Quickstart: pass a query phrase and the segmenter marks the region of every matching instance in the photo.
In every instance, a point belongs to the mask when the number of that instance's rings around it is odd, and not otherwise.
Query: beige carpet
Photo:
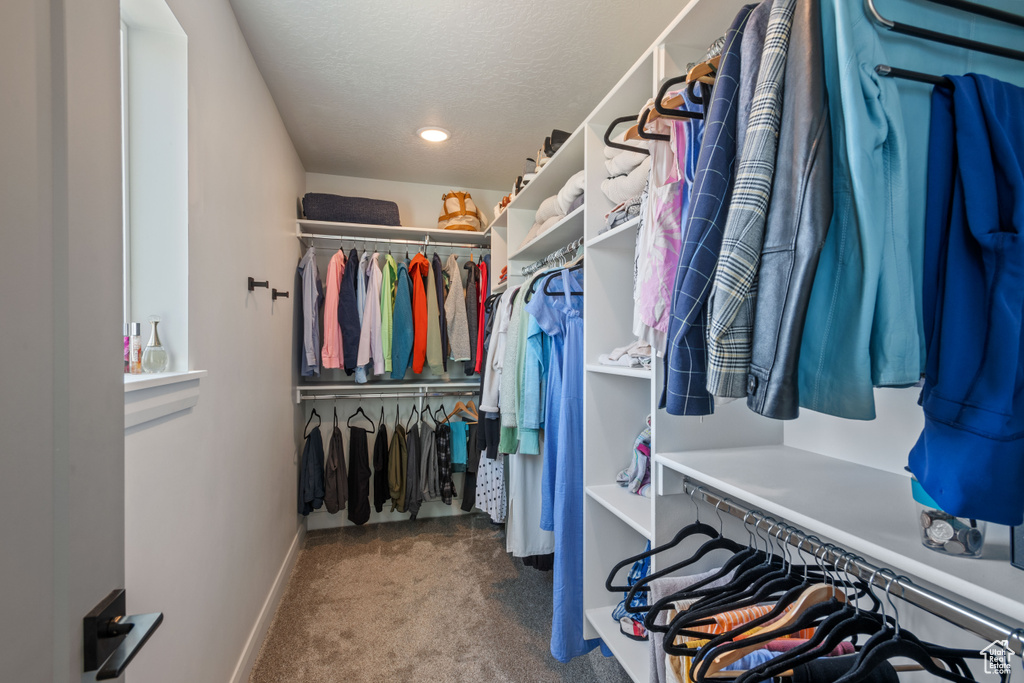
[[[314,683],[401,682],[542,682],[555,681],[627,683],[630,679],[613,658],[603,658],[599,649],[563,665],[549,654],[551,619],[551,573],[528,568],[504,552],[504,532],[482,514],[466,516],[353,527],[309,533],[252,673],[250,683],[293,682]]]

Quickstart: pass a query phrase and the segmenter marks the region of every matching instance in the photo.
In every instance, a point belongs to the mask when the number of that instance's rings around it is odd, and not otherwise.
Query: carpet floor
[[[504,529],[491,524],[484,514],[309,532],[251,675],[249,683],[356,683],[362,681],[508,682],[531,683],[562,681],[576,682],[629,683],[629,677],[613,658],[605,658],[598,649],[564,664],[554,659],[549,653],[552,607],[552,574],[529,568],[504,552]]]

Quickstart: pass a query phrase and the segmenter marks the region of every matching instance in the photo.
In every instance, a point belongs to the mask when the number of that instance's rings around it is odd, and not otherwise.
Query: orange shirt
[[[421,374],[426,358],[428,318],[427,313],[427,301],[425,285],[425,278],[429,278],[430,270],[430,263],[421,253],[417,253],[412,259],[408,268],[413,291],[412,296],[412,306],[414,333],[412,361],[412,368],[415,374]]]

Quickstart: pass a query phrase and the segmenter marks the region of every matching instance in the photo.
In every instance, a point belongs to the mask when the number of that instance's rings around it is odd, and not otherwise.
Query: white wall
[[[305,173],[226,0],[167,0],[188,38],[189,298],[188,342],[191,368],[208,370],[196,408],[126,433],[126,569],[130,611],[165,611],[165,623],[130,666],[129,679],[149,683],[192,681],[230,681],[235,674],[247,674],[248,656],[259,646],[263,634],[253,630],[265,608],[271,617],[274,603],[265,604],[293,544],[300,540],[303,527],[296,512],[297,412],[292,399],[292,298],[271,305],[269,290],[246,291],[246,276],[268,279],[275,288],[291,291],[296,263],[294,228],[296,200],[304,191]]]
[[[306,192],[328,193],[393,201],[398,205],[402,225],[429,228],[436,228],[442,205],[442,196],[449,191],[469,191],[474,201],[484,217],[484,227],[494,218],[493,208],[509,190],[493,190],[412,183],[312,173],[306,173]]]
[[[0,318],[0,535],[0,677],[5,681],[77,681],[82,679],[82,617],[111,591],[123,585],[123,394],[120,337],[120,149],[118,91],[118,8],[115,0],[4,0],[0,5],[0,247]]]
[[[131,320],[142,324],[143,345],[148,342],[151,328],[147,321],[152,314],[160,317],[159,333],[163,344],[170,354],[170,371],[185,371],[188,364],[188,119],[187,38],[173,17],[145,10],[155,6],[170,14],[162,0],[125,0],[125,19],[128,26],[128,76],[129,178],[128,182],[131,266]]]

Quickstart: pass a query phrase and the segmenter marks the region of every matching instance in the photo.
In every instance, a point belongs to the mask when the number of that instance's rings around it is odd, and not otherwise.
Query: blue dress
[[[537,301],[534,315],[544,332],[553,338],[552,347],[561,346],[560,391],[548,391],[547,395],[558,401],[558,411],[547,412],[546,441],[554,444],[555,460],[554,496],[552,510],[555,551],[553,574],[553,616],[550,648],[553,656],[563,663],[598,646],[599,641],[583,639],[583,421],[582,406],[584,373],[582,296],[573,296],[569,293],[582,291],[578,281],[567,269],[560,272],[561,287],[557,287],[557,280],[551,282],[555,289],[561,289],[561,294],[545,295],[541,284],[531,304]],[[554,375],[556,355],[553,351],[551,368]],[[552,450],[549,445],[545,450],[545,463]],[[552,418],[557,417],[557,425],[552,430]]]

